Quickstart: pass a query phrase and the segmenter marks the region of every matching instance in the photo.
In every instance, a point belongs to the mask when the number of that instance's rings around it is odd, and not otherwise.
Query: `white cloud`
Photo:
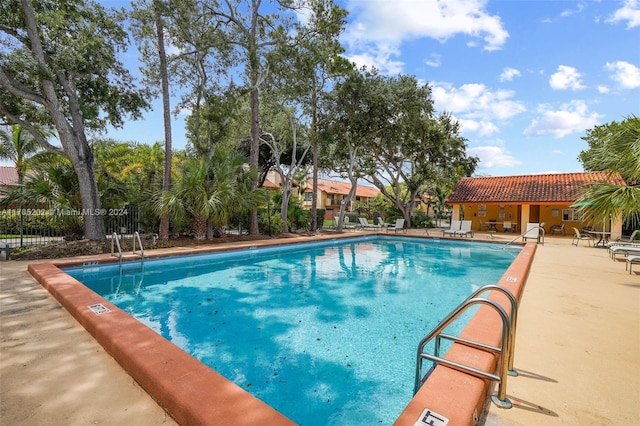
[[[611,63],[607,62],[605,66],[606,70],[611,72],[612,74],[610,78],[620,84],[621,87],[627,89],[632,89],[640,87],[640,69],[634,65],[624,61],[618,61]]]
[[[496,146],[483,146],[481,147],[476,147],[468,149],[468,154],[472,156],[476,156],[480,159],[479,166],[481,168],[514,167],[522,164],[522,161],[516,159],[507,152],[504,147]]]
[[[431,88],[435,106],[437,110],[449,112],[456,115],[461,120],[467,120],[465,126],[468,130],[476,128],[485,132],[497,132],[497,126],[491,122],[494,120],[506,120],[526,111],[526,107],[522,103],[512,100],[515,92],[508,90],[502,90],[492,91],[483,84],[466,84],[456,88],[446,83],[434,83]],[[470,121],[476,121],[475,125],[471,125]]]
[[[441,55],[433,53],[430,55],[430,59],[427,59],[425,62],[427,65],[435,68],[439,67],[441,64]]]
[[[385,74],[396,74],[401,73],[404,65],[404,62],[392,60],[391,56],[398,53],[396,51],[388,49],[380,48],[374,54],[365,52],[366,53],[357,54],[349,56],[348,59],[356,64],[359,68],[366,65],[369,68],[374,67]]]
[[[461,132],[471,132],[476,133],[480,136],[490,136],[494,134],[499,133],[499,129],[494,123],[481,120],[481,121],[462,119],[455,118],[459,123],[461,127]]]
[[[578,72],[576,68],[564,65],[560,65],[556,73],[552,74],[549,80],[550,86],[555,90],[565,90],[569,89],[573,90],[577,90],[585,88],[581,81],[582,75]]]
[[[594,112],[589,112],[588,107],[584,101],[578,100],[574,100],[568,104],[562,105],[560,109],[554,110],[542,104],[539,109],[540,117],[533,120],[529,126],[524,131],[524,136],[552,136],[556,138],[561,138],[574,133],[583,133],[588,129],[598,124],[600,115]]]
[[[598,85],[597,88],[598,92],[602,94],[606,94],[610,92],[610,90],[608,86],[604,85]]]
[[[513,68],[507,67],[505,67],[499,78],[500,82],[508,81],[512,81],[514,77],[518,76],[522,76],[519,70]]]
[[[607,19],[605,22],[615,24],[621,22],[627,22],[627,29],[634,28],[640,26],[640,5],[637,0],[627,0],[624,2],[624,6],[614,12],[612,16]]]
[[[581,13],[584,8],[584,5],[582,4],[578,4],[576,9],[567,9],[561,13],[560,17],[567,17],[577,13]]]
[[[485,50],[490,51],[501,49],[509,36],[499,16],[489,14],[486,10],[488,0],[425,0],[421,1],[407,0],[352,0],[346,5],[353,19],[348,25],[343,39],[353,53],[353,57],[362,57],[376,58],[381,47],[385,52],[397,55],[400,47],[404,41],[422,38],[432,38],[443,42],[457,35],[465,35],[474,39],[482,39]]]

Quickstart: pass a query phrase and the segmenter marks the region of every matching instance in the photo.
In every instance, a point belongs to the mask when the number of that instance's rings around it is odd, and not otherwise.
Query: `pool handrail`
[[[513,358],[512,353],[514,348],[513,343],[515,336],[512,328],[517,310],[517,303],[515,297],[506,289],[500,286],[488,285],[477,290],[460,304],[429,333],[419,343],[417,352],[414,394],[418,391],[423,381],[422,369],[423,359],[429,359],[435,364],[442,364],[451,368],[482,378],[499,382],[498,393],[491,397],[493,403],[502,408],[511,408],[512,404],[506,395],[506,383],[510,370],[517,375],[512,369]],[[442,331],[470,307],[479,304],[489,305],[500,315],[502,322],[501,344],[499,348],[457,337],[442,334]],[[465,345],[500,354],[498,374],[489,373],[443,358],[439,357],[439,342],[442,337]],[[497,302],[484,298],[474,297],[487,290],[497,290],[503,292],[509,300],[511,305],[511,317],[506,312]],[[424,347],[436,337],[436,355],[424,354]]]
[[[117,233],[113,231],[112,235],[111,250],[111,254],[112,256],[116,256],[116,255],[114,251],[114,242],[117,249],[118,251],[117,256],[119,260],[120,266],[122,263],[122,252],[119,240],[119,237]]]

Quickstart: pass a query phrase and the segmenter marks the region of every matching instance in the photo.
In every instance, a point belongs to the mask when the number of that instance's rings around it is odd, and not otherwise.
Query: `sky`
[[[360,65],[374,66],[388,74],[403,73],[413,75],[432,86],[434,103],[437,111],[450,113],[460,122],[463,136],[467,139],[468,153],[481,159],[475,174],[493,176],[583,171],[577,155],[589,146],[581,138],[594,126],[623,120],[632,114],[640,115],[640,1],[569,1],[513,0],[491,1],[350,0],[344,3],[350,12],[349,23],[343,39],[348,57]]]
[[[349,12],[347,28],[340,39],[346,50],[345,56],[360,66],[377,67],[383,74],[394,75],[401,73],[416,76],[420,82],[431,85],[435,111],[450,113],[461,125],[461,134],[467,141],[468,153],[480,159],[475,175],[494,176],[583,171],[577,156],[589,146],[581,138],[595,126],[623,120],[633,114],[640,116],[640,0],[565,1],[561,0],[335,0]],[[161,101],[157,98],[141,120],[129,122],[121,129],[111,129],[101,136],[119,140],[151,143],[164,140]],[[178,149],[185,148],[184,114],[173,118],[173,146]],[[127,54],[123,59],[127,67],[136,68],[136,51]],[[126,6],[128,1],[102,0],[106,6]]]

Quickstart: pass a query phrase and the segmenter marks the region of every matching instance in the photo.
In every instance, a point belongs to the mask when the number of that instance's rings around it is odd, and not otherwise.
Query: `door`
[[[530,207],[529,222],[532,223],[539,223],[540,221],[540,205],[531,205]]]

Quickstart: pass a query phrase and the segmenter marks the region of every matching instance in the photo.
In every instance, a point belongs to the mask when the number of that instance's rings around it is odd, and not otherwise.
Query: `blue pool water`
[[[115,265],[65,269],[68,273],[178,346],[301,425],[391,425],[412,397],[417,344],[437,323],[474,290],[483,285],[497,282],[513,259],[513,255],[488,244],[371,236],[354,239],[276,248],[262,248],[215,254],[145,261],[143,274],[138,263],[124,265],[122,271]],[[459,331],[465,324],[457,321],[454,331]]]

